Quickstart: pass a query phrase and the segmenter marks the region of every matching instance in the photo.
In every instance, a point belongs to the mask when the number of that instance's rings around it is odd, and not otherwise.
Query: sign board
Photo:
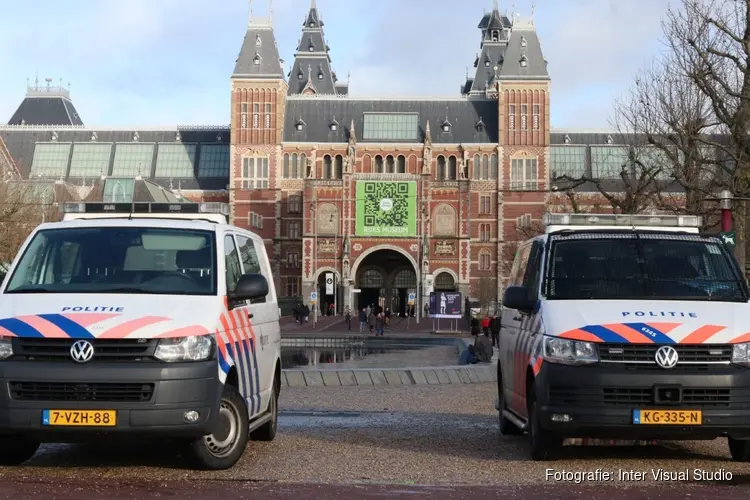
[[[316,303],[317,299],[317,292],[311,292],[310,297],[310,299],[312,303]]]
[[[415,297],[416,298],[414,293],[409,293],[408,298],[408,305],[414,305],[415,301]]]
[[[462,316],[462,294],[459,292],[449,292],[439,291],[430,293],[430,303],[429,305],[430,317],[435,318],[443,318],[460,319]]]
[[[356,235],[366,237],[415,237],[417,226],[417,181],[358,181],[356,187]]]
[[[728,247],[734,248],[736,245],[736,232],[734,231],[731,231],[727,232],[721,232],[720,235],[725,245],[730,246]]]
[[[334,273],[326,273],[325,276],[326,295],[334,295]]]

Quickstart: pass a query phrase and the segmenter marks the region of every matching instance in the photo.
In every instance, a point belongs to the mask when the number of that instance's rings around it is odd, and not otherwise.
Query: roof
[[[288,95],[304,94],[337,95],[340,91],[335,73],[332,68],[329,53],[330,49],[326,43],[323,28],[324,24],[313,1],[305,21],[292,68],[288,75]],[[348,94],[348,85],[343,93]]]
[[[499,71],[499,78],[504,79],[520,79],[527,80],[532,79],[549,80],[550,76],[547,70],[547,63],[544,57],[539,39],[533,25],[529,22],[515,22],[504,58],[504,62]],[[525,66],[521,62],[525,59]]]
[[[417,139],[408,142],[423,142],[426,124],[430,120],[433,143],[455,144],[460,143],[498,143],[498,120],[497,101],[490,99],[477,99],[457,98],[435,99],[371,100],[354,98],[318,97],[296,96],[287,99],[284,133],[284,142],[340,143],[349,141],[349,125],[354,120],[357,142],[369,142],[363,133],[364,113],[418,113],[418,124]],[[451,132],[447,133],[442,132],[441,125],[445,120],[451,123]],[[330,124],[335,119],[340,125],[336,131],[330,131]],[[298,131],[295,126],[300,119],[305,123],[302,131]],[[370,141],[371,142],[400,142],[395,140]],[[484,126],[477,128],[480,118]]]
[[[272,26],[270,23],[259,22],[255,23],[251,21],[248,26],[236,63],[232,78],[284,79],[282,65]]]
[[[82,121],[70,98],[69,90],[59,87],[41,87],[29,87],[26,96],[8,122],[11,125],[72,125],[83,126]]]

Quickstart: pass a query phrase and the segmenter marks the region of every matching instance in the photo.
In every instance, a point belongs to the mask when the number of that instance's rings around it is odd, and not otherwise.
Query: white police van
[[[279,309],[264,242],[258,235],[227,224],[228,206],[220,203],[133,204],[66,203],[64,221],[39,225],[23,244],[0,290],[0,465],[17,465],[32,457],[42,442],[74,442],[104,437],[167,438],[181,441],[199,469],[227,469],[243,455],[248,439],[273,441],[277,428],[277,405],[281,384]]]
[[[638,440],[728,438],[730,454],[737,461],[750,461],[750,312],[748,287],[734,256],[718,236],[698,234],[702,219],[692,216],[545,214],[546,233],[519,246],[504,296],[498,372],[498,409],[502,434],[529,434],[531,456],[538,461],[553,458],[565,438],[580,438]]]

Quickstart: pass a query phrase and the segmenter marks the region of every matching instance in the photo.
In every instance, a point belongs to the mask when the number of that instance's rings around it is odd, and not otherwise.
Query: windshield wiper
[[[117,287],[113,288],[109,288],[95,291],[91,291],[90,293],[151,293],[147,289],[136,287]]]
[[[19,293],[19,294],[24,293],[55,293],[59,291],[44,287],[34,287],[32,288],[21,288],[10,290],[5,291],[6,294]]]

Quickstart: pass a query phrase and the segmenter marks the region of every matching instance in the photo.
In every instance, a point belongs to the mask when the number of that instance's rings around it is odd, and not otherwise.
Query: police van
[[[0,465],[17,465],[31,458],[43,442],[75,442],[109,437],[166,438],[180,442],[198,469],[228,469],[240,459],[249,440],[272,441],[277,433],[277,405],[281,384],[279,309],[264,242],[258,235],[227,224],[228,206],[220,203],[132,204],[74,203],[64,205],[64,221],[39,225],[22,246],[0,289]]]
[[[545,214],[545,233],[522,244],[517,252],[504,296],[499,348],[497,408],[501,433],[510,435],[528,432],[531,458],[539,461],[554,458],[566,438],[642,440],[727,438],[733,460],[750,461],[750,310],[747,284],[733,255],[718,236],[698,234],[702,218],[693,216]]]

